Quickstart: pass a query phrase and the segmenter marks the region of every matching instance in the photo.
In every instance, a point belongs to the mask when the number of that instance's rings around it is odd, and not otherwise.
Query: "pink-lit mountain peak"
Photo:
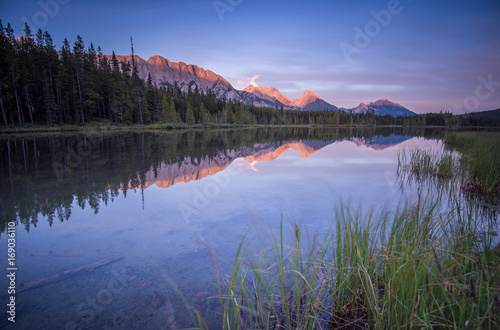
[[[298,100],[294,101],[294,106],[296,106],[300,108],[304,108],[307,105],[316,101],[317,100],[323,101],[322,99],[311,91],[309,90],[308,90],[304,92],[304,94]]]
[[[364,103],[360,103],[357,107],[352,110],[353,113],[356,113],[365,112],[369,110],[369,105],[368,105]],[[371,102],[370,105],[372,104]]]
[[[400,106],[400,105],[387,99],[380,99],[375,102],[370,103],[370,105],[385,106],[389,105],[396,106]]]
[[[251,84],[249,85],[245,88],[242,90],[244,91],[252,93],[255,91],[256,87],[260,87],[252,84]]]
[[[279,92],[276,88],[272,87],[265,87],[251,84],[247,86],[243,91],[252,92],[252,93],[257,92],[259,92],[264,95],[273,96],[279,95],[283,96],[281,92]]]
[[[289,106],[293,106],[292,102],[289,98],[285,96],[277,89],[273,87],[265,87],[261,86],[249,85],[242,91],[244,91],[255,94],[260,94],[261,96],[265,96],[277,99],[277,100],[285,105]]]
[[[310,90],[306,90],[303,94],[301,98],[304,97],[316,97],[320,98],[317,95]]]
[[[354,110],[354,112],[365,111],[369,109],[373,106],[400,106],[400,105],[387,99],[379,99],[379,100],[369,103],[370,104],[360,103]]]
[[[167,59],[159,55],[156,55],[152,56],[146,61],[152,64],[170,64],[171,62]]]
[[[303,108],[308,105],[317,100],[323,100],[310,90],[305,91],[299,100],[295,98],[291,99],[282,94],[279,90],[273,87],[268,87],[249,85],[244,90],[244,91],[255,94],[260,94],[261,96],[265,96],[277,99],[280,102],[287,106],[299,108]]]
[[[310,90],[306,90],[308,91],[305,91],[299,100],[308,100],[321,99],[321,98]]]
[[[362,103],[355,108],[351,109],[347,109],[347,111],[351,111],[353,113],[364,113],[371,112],[380,115],[405,116],[411,116],[416,114],[411,111],[397,103],[391,101],[387,99],[378,99],[380,100],[366,104]]]

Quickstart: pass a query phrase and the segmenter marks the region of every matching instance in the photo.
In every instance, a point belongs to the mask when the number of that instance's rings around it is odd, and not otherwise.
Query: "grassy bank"
[[[353,125],[257,125],[235,124],[194,124],[190,125],[182,123],[156,124],[145,125],[135,124],[130,125],[113,123],[106,121],[97,121],[78,125],[38,126],[22,126],[0,127],[0,137],[8,137],[13,136],[20,137],[46,134],[73,134],[77,133],[88,134],[99,133],[97,134],[107,133],[114,134],[128,132],[170,132],[181,133],[191,131],[215,131],[245,129],[288,129],[292,128],[313,129],[334,129],[338,128],[345,129],[381,129],[388,128],[392,129],[399,128],[403,128],[403,126],[391,126],[393,125],[381,126]]]
[[[364,216],[341,209],[336,214],[335,227],[325,235],[310,237],[299,227],[293,224],[290,230],[282,229],[277,233],[269,232],[262,237],[260,253],[251,253],[241,247],[233,265],[233,272],[227,283],[227,295],[222,297],[224,329],[308,329],[349,328],[373,329],[390,328],[499,328],[500,322],[500,250],[494,246],[490,222],[464,204],[443,214],[437,203],[422,200],[414,207],[407,206],[394,213],[384,212]]]
[[[277,125],[263,124],[257,124],[253,125],[245,124],[227,124],[213,123],[197,124],[175,123],[162,123],[142,125],[140,124],[123,124],[112,122],[108,120],[97,120],[82,124],[74,125],[66,124],[50,126],[44,125],[13,125],[6,127],[0,125],[0,135],[5,134],[53,133],[64,132],[77,132],[100,131],[134,131],[157,130],[180,130],[203,129],[223,129],[246,128],[274,128],[293,127],[326,128],[380,128],[385,127],[396,128],[409,127],[402,125],[378,125],[356,124],[349,125],[345,124],[341,125],[325,124]],[[438,126],[410,126],[413,128],[435,128],[444,129],[444,127]]]
[[[291,127],[358,127],[358,125],[353,126],[347,125],[340,126],[326,125],[259,125],[237,124],[223,124],[215,123],[197,124],[175,123],[162,123],[142,125],[140,124],[120,124],[105,120],[100,121],[93,121],[88,123],[75,125],[57,125],[53,126],[39,125],[30,125],[18,126],[0,127],[0,134],[12,134],[35,133],[77,132],[98,131],[135,131],[158,130],[176,130],[211,129],[223,129],[246,128],[260,128],[264,127],[268,128]]]
[[[404,184],[411,182],[434,181],[437,187],[448,192],[454,193],[457,188],[473,197],[477,197],[495,205],[500,204],[500,133],[496,132],[447,132],[444,138],[445,150],[422,150],[418,149],[400,152],[398,156],[398,176]]]
[[[176,130],[199,129],[225,129],[223,128],[247,127],[243,125],[225,124],[192,124],[192,125],[181,123],[155,124],[142,125],[138,124],[121,124],[108,121],[95,121],[77,125],[57,125],[53,126],[37,125],[33,125],[1,127],[0,130],[0,134],[31,133],[54,132],[75,132],[98,131],[130,131],[135,130],[139,131],[150,130]]]

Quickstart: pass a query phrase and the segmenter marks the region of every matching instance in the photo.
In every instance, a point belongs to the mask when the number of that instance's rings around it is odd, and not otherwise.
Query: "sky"
[[[244,89],[249,83],[276,88],[290,98],[298,98],[307,90],[311,90],[328,102],[339,107],[350,108],[381,99],[388,99],[419,113],[450,111],[456,114],[500,108],[500,0],[312,0],[308,1],[282,0],[141,0],[100,1],[88,0],[0,0],[0,18],[4,26],[10,22],[16,34],[21,34],[26,20],[34,32],[39,28],[49,31],[59,49],[65,37],[73,44],[77,35],[81,35],[87,46],[92,42],[106,54],[130,55],[130,36],[134,41],[135,53],[145,59],[157,54],[173,61],[194,64],[223,76],[237,89]]]

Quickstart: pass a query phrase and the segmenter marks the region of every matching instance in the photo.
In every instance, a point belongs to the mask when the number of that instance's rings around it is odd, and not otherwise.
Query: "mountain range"
[[[209,90],[219,98],[226,98],[260,107],[277,107],[292,110],[299,110],[320,111],[324,110],[341,111],[353,113],[359,113],[372,112],[377,115],[408,116],[415,115],[415,113],[400,105],[385,99],[367,104],[361,103],[358,107],[350,109],[339,108],[327,102],[311,91],[307,89],[299,99],[294,98],[290,99],[274,87],[262,87],[251,84],[242,90],[237,90],[223,77],[213,72],[194,65],[181,62],[172,62],[156,54],[146,61],[138,56],[134,58],[140,77],[145,81],[150,73],[154,83],[158,86],[172,86],[176,83],[183,92],[187,92],[190,86],[193,91],[196,87],[205,93]],[[121,56],[116,56],[119,61],[131,61],[131,56]]]

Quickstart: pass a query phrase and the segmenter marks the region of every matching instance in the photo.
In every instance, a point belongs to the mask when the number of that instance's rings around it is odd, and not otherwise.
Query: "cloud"
[[[258,86],[258,85],[256,82],[257,79],[261,77],[261,75],[255,75],[255,76],[248,78],[246,78],[242,80],[238,80],[235,85],[237,87],[245,87],[249,85]]]

